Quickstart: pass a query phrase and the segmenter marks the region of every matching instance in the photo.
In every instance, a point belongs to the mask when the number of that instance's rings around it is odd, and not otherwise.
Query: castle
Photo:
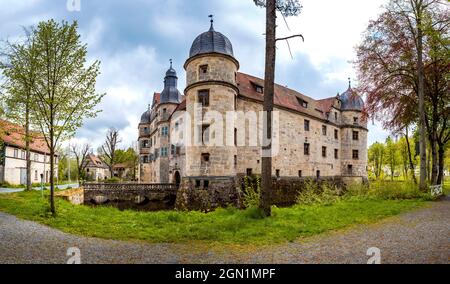
[[[261,174],[261,138],[264,131],[259,123],[263,107],[264,83],[262,79],[239,72],[239,61],[234,57],[232,44],[228,38],[215,30],[212,22],[209,30],[199,35],[193,42],[189,56],[184,65],[186,72],[186,86],[183,96],[177,88],[177,74],[171,65],[165,76],[163,92],[154,94],[153,101],[148,110],[142,114],[139,126],[140,182],[147,183],[174,183],[193,188],[206,189],[219,189],[231,186],[238,175]],[[349,87],[344,93],[326,99],[316,100],[291,89],[275,84],[274,112],[277,112],[274,124],[274,132],[273,176],[278,178],[311,177],[337,177],[353,180],[367,180],[367,124],[362,115],[364,101]],[[256,144],[251,142],[252,138],[258,138]]]

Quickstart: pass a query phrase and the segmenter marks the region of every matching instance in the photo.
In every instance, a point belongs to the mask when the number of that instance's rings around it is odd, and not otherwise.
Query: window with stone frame
[[[327,157],[327,148],[328,147],[322,146],[322,157]]]
[[[310,155],[310,144],[308,143],[304,143],[304,155]]]
[[[201,140],[203,144],[205,144],[209,143],[210,135],[210,126],[209,124],[205,124],[201,126]]]
[[[352,136],[353,136],[353,140],[357,141],[358,139],[359,141],[359,132],[357,131],[353,131]]]
[[[280,176],[280,169],[276,169],[276,177],[279,178]]]
[[[202,65],[200,65],[199,68],[199,73],[200,75],[205,74],[209,73],[208,72],[208,65],[206,64]]]
[[[305,119],[304,122],[304,130],[306,131],[310,131],[310,121]]]
[[[18,149],[14,149],[14,155],[13,153],[14,157],[14,158],[18,158]]]
[[[299,170],[298,173],[298,175],[301,179],[302,175],[302,170]]]
[[[322,135],[326,136],[327,134],[327,127],[328,126],[324,125],[322,127]]]
[[[164,137],[168,136],[169,132],[168,130],[169,130],[168,126],[163,126],[161,129],[161,135]]]
[[[201,166],[208,166],[210,162],[210,154],[208,153],[202,153],[201,156]]]
[[[358,124],[358,117],[353,117],[353,122],[355,125]]]
[[[339,133],[337,129],[335,129],[334,132],[334,137],[337,141],[339,138]]]
[[[248,176],[252,176],[252,169],[251,168],[247,168],[246,171],[246,175]]]
[[[358,160],[359,158],[359,150],[353,150],[352,152],[352,156],[354,160]]]
[[[210,91],[208,90],[200,90],[198,93],[198,103],[202,104],[203,107],[208,107],[210,102],[209,99]]]
[[[338,159],[339,157],[339,150],[338,149],[334,149],[334,155],[335,159]]]

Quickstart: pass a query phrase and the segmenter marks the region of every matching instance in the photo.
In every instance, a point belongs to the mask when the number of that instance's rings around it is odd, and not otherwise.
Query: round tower
[[[236,175],[235,162],[236,148],[233,141],[234,128],[226,125],[226,112],[235,111],[235,102],[238,92],[236,81],[236,73],[239,68],[239,63],[234,57],[232,44],[226,36],[214,30],[213,19],[211,25],[209,30],[199,35],[194,41],[190,50],[190,54],[184,66],[186,73],[186,110],[190,118],[190,145],[186,145],[186,175],[196,181],[196,187],[210,187],[214,180],[221,179],[225,180]]]
[[[364,106],[364,102],[360,96],[354,92],[349,82],[349,88],[341,95],[339,97],[341,104],[342,125],[341,130],[341,175],[349,181],[358,180],[354,178],[362,178],[365,182],[367,179],[367,136],[368,132],[367,125],[367,121],[363,118],[362,113]]]

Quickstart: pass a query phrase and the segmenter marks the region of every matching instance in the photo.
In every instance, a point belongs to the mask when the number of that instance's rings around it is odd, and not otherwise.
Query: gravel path
[[[81,250],[81,263],[367,263],[368,257],[366,253],[368,248],[375,247],[381,249],[381,263],[449,263],[450,255],[450,197],[442,201],[434,203],[431,207],[418,210],[385,220],[375,224],[356,226],[350,229],[323,235],[296,242],[256,249],[251,251],[237,247],[223,248],[210,248],[205,245],[183,244],[151,244],[136,242],[124,242],[74,236],[33,222],[20,220],[8,214],[0,213],[0,263],[66,263],[69,258],[66,254],[69,247],[76,247]]]

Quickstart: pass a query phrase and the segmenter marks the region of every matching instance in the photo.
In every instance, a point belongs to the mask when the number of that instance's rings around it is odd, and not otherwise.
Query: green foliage
[[[259,207],[260,203],[261,180],[261,178],[259,177],[250,177],[246,176],[244,179],[244,183],[243,202],[245,207],[248,208],[255,207]]]
[[[107,179],[102,182],[109,183],[120,183],[121,181],[122,180],[117,177],[114,177]]]
[[[310,180],[305,183],[304,188],[300,189],[296,200],[297,204],[304,205],[311,205],[315,204],[328,205],[338,201],[340,199],[341,191],[337,186],[331,183],[325,182],[319,184],[314,180]]]
[[[48,206],[46,201],[48,197],[48,190],[42,199],[40,192],[33,191],[0,195],[0,211],[15,215],[21,218],[38,222],[66,232],[85,236],[109,239],[128,240],[141,240],[153,243],[190,243],[194,241],[201,241],[211,243],[257,245],[265,245],[294,240],[346,227],[350,225],[369,223],[410,210],[417,208],[426,204],[423,200],[411,199],[407,200],[349,199],[327,205],[299,205],[288,208],[279,208],[273,207],[273,215],[269,218],[260,219],[258,209],[253,207],[245,210],[238,210],[234,208],[219,209],[207,214],[199,212],[180,212],[170,211],[152,212],[122,211],[109,207],[75,206],[61,199],[57,199],[58,214],[54,217],[48,214]]]

